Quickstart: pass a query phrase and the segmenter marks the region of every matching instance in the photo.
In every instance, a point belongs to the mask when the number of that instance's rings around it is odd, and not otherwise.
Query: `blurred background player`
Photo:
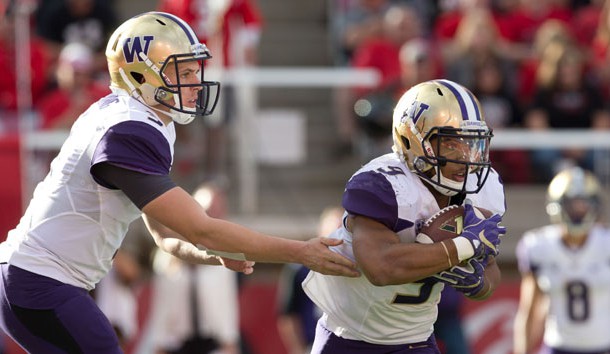
[[[289,354],[302,354],[309,353],[314,339],[317,320],[322,314],[320,310],[303,291],[302,284],[309,272],[308,268],[299,264],[287,264],[283,266],[278,285],[278,315],[277,324],[280,337]],[[331,206],[323,210],[320,216],[318,230],[318,237],[326,237],[341,225],[344,213],[343,208]]]
[[[542,353],[610,353],[610,339],[608,335],[610,306],[610,230],[599,224],[602,208],[603,191],[592,173],[577,166],[560,172],[553,178],[548,187],[546,210],[553,224],[526,232],[517,247],[518,264],[522,275],[519,306],[514,325],[514,354],[534,354],[542,340],[543,346]]]
[[[312,354],[340,353],[439,353],[433,331],[440,294],[445,284],[449,284],[472,299],[486,299],[500,282],[500,271],[495,261],[500,236],[507,230],[498,225],[504,212],[504,191],[498,175],[491,167],[488,154],[492,134],[486,124],[478,100],[463,86],[447,80],[432,80],[418,84],[404,93],[395,108],[393,118],[393,151],[371,161],[355,173],[346,184],[342,203],[348,215],[340,227],[328,237],[345,240],[342,246],[332,249],[356,262],[364,275],[354,279],[320,276],[310,272],[303,284],[306,293],[324,312],[317,325]],[[432,244],[416,242],[419,227],[434,214],[448,205],[461,204],[467,196],[475,204],[495,213],[488,219],[480,219],[474,214],[472,204],[465,203],[464,229],[460,237]],[[467,267],[453,267],[464,260]]]

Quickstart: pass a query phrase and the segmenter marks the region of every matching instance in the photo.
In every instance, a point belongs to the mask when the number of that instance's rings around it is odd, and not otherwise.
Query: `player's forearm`
[[[189,263],[202,264],[217,265],[221,264],[218,257],[209,254],[204,250],[200,250],[195,246],[177,233],[166,227],[144,214],[143,219],[147,227],[157,246],[162,250]]]
[[[200,250],[192,244],[188,242],[174,238],[163,238],[157,244],[160,249],[173,255],[187,262],[198,264],[219,265],[221,264],[217,256],[208,254],[205,250]]]
[[[534,348],[533,340],[533,336],[530,335],[530,329],[527,322],[523,319],[519,313],[518,313],[515,320],[513,351],[514,354],[526,354],[531,353]]]
[[[377,286],[393,285],[409,283],[428,277],[446,269],[450,268],[449,260],[445,251],[440,243],[428,244],[419,244],[395,243],[386,247],[381,247],[376,249],[370,244],[361,245],[355,243],[353,244],[357,262],[370,282]]]
[[[305,244],[304,242],[273,237],[254,231],[242,226],[225,220],[213,218],[207,215],[200,205],[187,193],[183,189],[176,187],[164,193],[147,204],[142,210],[152,222],[150,224],[154,227],[158,224],[164,228],[172,230],[178,234],[177,238],[183,238],[199,248],[245,255],[248,260],[260,262],[287,262],[302,263],[306,261],[301,251]],[[161,237],[165,237],[164,233],[160,231]]]
[[[269,236],[249,229],[240,225],[223,220],[210,218],[207,222],[207,228],[199,230],[196,234],[191,236],[200,245],[210,250],[219,251],[237,254],[243,254],[245,258],[252,261],[270,263],[303,263],[300,250],[305,244],[301,241],[292,240]]]

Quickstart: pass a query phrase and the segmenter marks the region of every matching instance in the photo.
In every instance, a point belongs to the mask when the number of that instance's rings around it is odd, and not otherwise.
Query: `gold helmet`
[[[446,195],[454,195],[458,193],[476,193],[481,189],[490,171],[489,148],[490,140],[493,134],[486,124],[480,104],[474,95],[467,88],[448,80],[432,80],[415,85],[403,94],[396,105],[393,115],[393,149],[413,172],[440,192]],[[463,165],[463,171],[459,181],[443,176],[440,168],[448,163]],[[431,139],[435,145],[437,153],[434,152]]]
[[[597,222],[601,212],[601,201],[602,189],[598,180],[592,173],[579,167],[572,167],[559,172],[551,181],[547,190],[547,203],[546,210],[552,222],[562,224],[567,228],[568,235],[577,237],[586,235],[593,225]]]
[[[160,12],[148,12],[131,18],[118,27],[112,35],[107,45],[106,54],[112,87],[123,89],[141,102],[151,107],[161,105],[171,108],[168,114],[178,124],[188,124],[197,116],[210,115],[217,104],[220,83],[211,81],[205,81],[203,75],[205,61],[211,58],[208,48],[197,40],[197,36],[188,24],[174,15]],[[178,63],[197,61],[200,68],[198,74],[200,78],[198,83],[188,83],[180,82],[180,75],[176,75],[176,82],[171,82],[165,74],[165,70],[171,65],[178,71]],[[187,107],[179,90],[185,87],[195,87],[200,88],[197,101],[194,108]]]

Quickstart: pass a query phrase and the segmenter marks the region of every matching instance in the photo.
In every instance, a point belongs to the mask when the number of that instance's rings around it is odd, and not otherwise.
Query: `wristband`
[[[469,240],[466,237],[460,236],[452,239],[456,247],[458,259],[460,262],[464,260],[468,259],[474,256],[475,251],[473,246]]]
[[[445,244],[444,245],[444,241],[440,242],[446,254],[449,266],[449,268],[452,268],[453,266],[449,252]]]

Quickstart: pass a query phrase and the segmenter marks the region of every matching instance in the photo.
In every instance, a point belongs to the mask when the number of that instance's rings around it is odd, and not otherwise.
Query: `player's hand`
[[[462,263],[464,264],[453,267],[447,270],[434,275],[435,278],[444,283],[454,288],[458,291],[469,297],[473,296],[479,293],[484,286],[484,282],[485,262],[481,262],[473,258],[469,260]]]
[[[458,238],[463,237],[467,240],[472,248],[473,254],[471,257],[481,260],[487,259],[490,256],[496,257],[499,252],[500,237],[506,233],[506,228],[499,223],[503,220],[499,214],[493,214],[490,218],[484,219],[479,218],[475,213],[471,204],[467,203],[464,206],[464,228],[461,234]],[[458,245],[458,257],[460,257],[460,250]]]
[[[306,242],[301,254],[302,264],[314,271],[328,275],[335,275],[351,277],[357,277],[361,275],[356,269],[355,263],[343,256],[330,250],[329,247],[339,245],[344,241],[337,239],[325,238],[319,237],[311,239]]]
[[[252,274],[254,270],[254,266],[255,262],[251,261],[244,261],[232,259],[231,258],[217,257],[223,266],[230,270],[243,273],[246,275]]]

